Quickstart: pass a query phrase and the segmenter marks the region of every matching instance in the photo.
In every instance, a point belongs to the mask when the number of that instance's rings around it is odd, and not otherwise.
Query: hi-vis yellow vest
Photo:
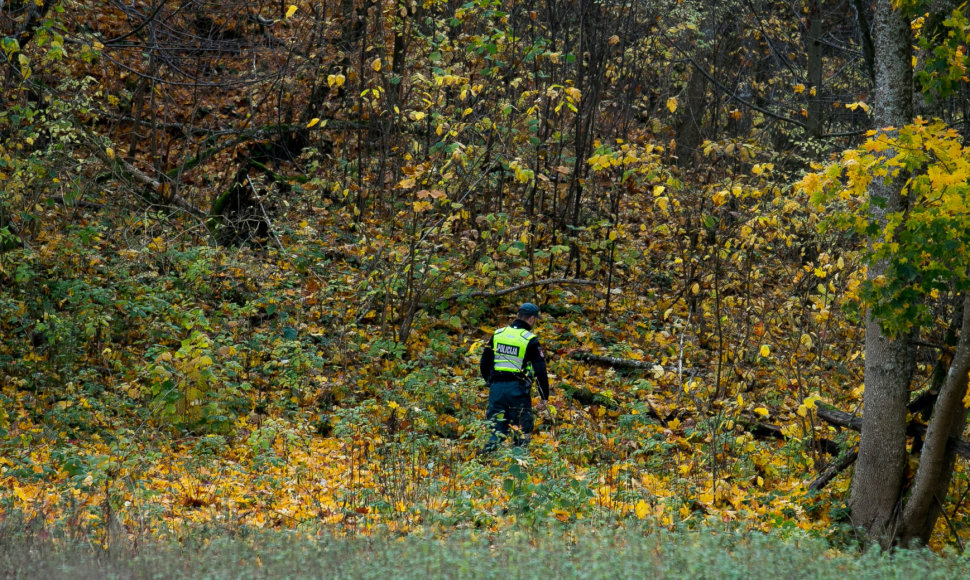
[[[495,331],[492,342],[492,347],[494,354],[494,370],[497,371],[518,373],[522,372],[531,373],[531,363],[525,369],[525,355],[528,343],[536,336],[528,330],[510,327],[504,327]]]

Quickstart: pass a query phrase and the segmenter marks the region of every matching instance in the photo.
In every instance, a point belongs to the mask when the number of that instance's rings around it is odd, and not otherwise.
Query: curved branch
[[[837,461],[829,465],[809,486],[809,490],[813,491],[817,491],[823,488],[840,473],[854,463],[858,456],[858,449],[855,449],[846,454]]]
[[[558,285],[596,285],[596,281],[579,279],[543,279],[541,280],[533,281],[496,291],[492,292],[484,291],[477,291],[466,294],[451,296],[444,299],[447,300],[455,300],[465,298],[474,298],[478,297],[485,298],[495,298],[516,292],[520,290],[541,286]]]

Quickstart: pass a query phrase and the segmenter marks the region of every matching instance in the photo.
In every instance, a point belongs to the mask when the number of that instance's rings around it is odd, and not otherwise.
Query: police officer
[[[538,306],[532,303],[524,303],[519,308],[517,318],[510,325],[496,330],[483,350],[480,361],[480,373],[489,386],[489,401],[486,417],[493,425],[493,433],[484,451],[489,452],[498,447],[499,437],[506,437],[513,426],[518,429],[513,432],[513,443],[517,446],[527,446],[534,423],[531,394],[531,385],[536,382],[541,400],[537,406],[540,411],[545,408],[549,395],[549,386],[544,355],[537,337],[531,331],[539,318],[540,311]]]

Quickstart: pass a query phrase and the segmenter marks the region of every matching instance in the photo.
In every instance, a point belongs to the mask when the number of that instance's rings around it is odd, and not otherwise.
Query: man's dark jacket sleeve
[[[538,338],[533,337],[528,344],[525,355],[525,362],[532,362],[532,367],[536,378],[540,397],[544,400],[548,400],[550,392],[545,359]]]
[[[493,343],[493,337],[490,336],[482,352],[480,360],[480,372],[483,379],[487,382],[489,382],[491,373],[494,367],[494,353],[491,346]]]

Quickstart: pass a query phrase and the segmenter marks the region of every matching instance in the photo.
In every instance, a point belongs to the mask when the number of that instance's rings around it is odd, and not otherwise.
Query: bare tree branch
[[[847,428],[856,431],[861,431],[862,423],[862,419],[854,415],[837,410],[833,408],[819,406],[817,410],[817,416],[822,419],[831,424]],[[947,443],[959,455],[970,460],[970,443],[958,438],[950,437]],[[926,426],[914,423],[911,423],[907,430],[907,434],[913,436],[917,435],[923,437],[926,432]]]
[[[816,491],[823,489],[826,485],[840,473],[854,463],[858,456],[858,449],[855,449],[841,457],[838,461],[832,463],[820,474],[818,478],[809,485],[809,490]]]

